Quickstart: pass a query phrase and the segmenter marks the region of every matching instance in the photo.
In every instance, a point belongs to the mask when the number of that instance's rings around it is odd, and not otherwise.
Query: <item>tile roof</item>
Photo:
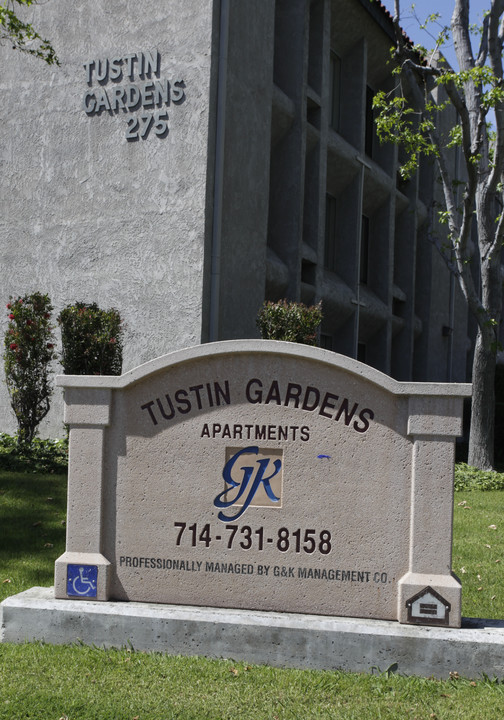
[[[393,15],[380,0],[361,0],[361,3],[370,13],[375,14],[377,9],[384,21],[383,23],[380,23],[385,31],[394,39]],[[413,40],[408,36],[404,30],[402,30],[403,37],[408,44],[414,45]],[[373,9],[375,9],[375,13],[373,13]],[[378,17],[374,16],[378,19]]]

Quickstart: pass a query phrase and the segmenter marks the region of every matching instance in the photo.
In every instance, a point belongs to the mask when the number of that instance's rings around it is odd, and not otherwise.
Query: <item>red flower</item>
[[[11,343],[9,347],[10,347],[11,350],[16,350],[18,346],[16,343]]]
[[[48,349],[53,349],[54,345],[50,343],[48,343],[47,346]]]
[[[9,303],[6,305],[7,309],[11,309],[12,306],[11,303]]]
[[[116,339],[113,337],[112,337],[109,342],[110,344],[114,344],[116,343]]]
[[[13,313],[10,313],[9,315],[9,319],[13,320],[15,317]]]

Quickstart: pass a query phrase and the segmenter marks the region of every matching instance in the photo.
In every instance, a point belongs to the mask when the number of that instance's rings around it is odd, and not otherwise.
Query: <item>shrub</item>
[[[493,490],[504,490],[504,473],[500,473],[486,470],[480,470],[465,463],[458,463],[455,467],[454,489],[457,491],[461,490],[466,491],[478,490],[482,491]]]
[[[61,360],[65,374],[72,375],[120,375],[122,370],[123,328],[119,312],[115,309],[101,310],[96,303],[88,304],[78,302],[64,308],[57,319],[61,327],[62,343],[62,356]]]
[[[258,314],[256,321],[263,339],[269,339],[296,342],[311,345],[316,345],[317,331],[322,319],[322,303],[312,306],[307,306],[301,303],[282,300],[275,302],[265,302]]]
[[[47,295],[35,293],[12,299],[7,305],[9,322],[4,341],[4,364],[7,387],[10,395],[11,403],[19,427],[17,438],[19,444],[32,442],[39,424],[49,411],[52,392],[50,362],[55,359],[53,327],[50,322],[53,307]]]
[[[54,440],[34,438],[31,443],[25,443],[19,444],[18,438],[4,433],[0,433],[0,470],[9,471],[47,473],[65,473],[68,465],[68,438]]]

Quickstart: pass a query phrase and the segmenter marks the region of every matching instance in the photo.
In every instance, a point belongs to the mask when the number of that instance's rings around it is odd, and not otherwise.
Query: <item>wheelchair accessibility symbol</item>
[[[98,566],[69,564],[67,567],[67,596],[90,597],[97,597],[97,584]]]

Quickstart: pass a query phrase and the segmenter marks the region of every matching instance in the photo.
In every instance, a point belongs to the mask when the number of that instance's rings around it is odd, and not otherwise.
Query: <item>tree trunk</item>
[[[468,464],[482,470],[493,469],[494,454],[495,380],[496,352],[493,341],[492,333],[487,331],[484,338],[479,329],[476,344],[473,362],[472,381],[473,385]]]

